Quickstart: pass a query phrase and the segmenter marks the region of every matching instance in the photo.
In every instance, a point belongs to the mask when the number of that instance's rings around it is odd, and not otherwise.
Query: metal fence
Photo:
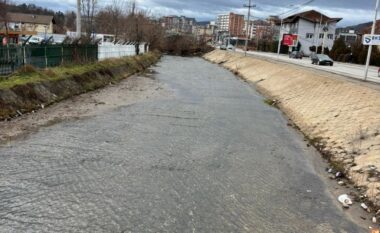
[[[19,45],[9,45],[5,47],[0,46],[0,75],[5,75],[10,74],[22,66],[28,64],[38,68],[44,68],[56,66],[67,63],[84,63],[98,60],[98,45],[82,45],[63,44],[59,45],[27,45],[23,46]]]

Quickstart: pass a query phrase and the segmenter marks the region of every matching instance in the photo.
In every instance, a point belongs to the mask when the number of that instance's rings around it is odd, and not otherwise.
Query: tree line
[[[112,0],[108,5],[100,6],[98,0],[81,0],[82,32],[89,38],[93,33],[112,34],[116,37],[117,41],[133,41],[136,45],[137,54],[139,53],[138,48],[140,43],[145,42],[149,44],[151,49],[156,49],[165,52],[178,55],[188,55],[210,51],[210,47],[206,45],[205,41],[200,41],[190,35],[169,35],[165,33],[165,29],[161,25],[159,19],[155,18],[151,12],[147,10],[140,9],[135,0]],[[53,33],[64,34],[68,31],[76,31],[76,12],[72,11],[61,12],[37,6],[34,4],[12,4],[7,0],[0,0],[0,24],[7,29],[8,20],[7,17],[7,12],[13,12],[33,14],[50,15],[54,17],[55,24],[53,26]]]

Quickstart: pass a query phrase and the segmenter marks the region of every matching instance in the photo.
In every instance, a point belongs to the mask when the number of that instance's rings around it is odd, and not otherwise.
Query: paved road
[[[278,56],[274,53],[264,52],[248,51],[249,55],[261,57],[266,58],[272,60],[277,60],[302,66],[312,68],[329,72],[336,74],[345,76],[356,79],[363,80],[365,67],[364,65],[351,64],[338,62],[334,62],[334,66],[330,67],[331,66],[322,66],[312,65],[310,58],[296,59],[291,59],[286,55],[282,55]],[[370,66],[368,74],[368,81],[374,82],[376,83],[380,83],[380,77],[378,77],[378,67]],[[245,52],[240,49],[236,49],[236,52],[243,53]]]
[[[316,173],[311,162],[313,154],[298,135],[290,129],[279,111],[264,104],[262,97],[246,84],[240,81],[229,72],[215,65],[198,58],[164,57],[155,70],[159,73],[155,76],[175,93],[173,97],[148,101],[116,109],[106,114],[50,126],[25,139],[16,141],[0,148],[0,232],[263,232],[268,233],[277,232],[358,232],[363,231],[348,220],[336,202],[328,196],[323,182]]]

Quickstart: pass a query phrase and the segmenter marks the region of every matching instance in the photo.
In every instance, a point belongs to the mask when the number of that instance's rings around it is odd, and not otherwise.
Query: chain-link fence
[[[28,64],[38,68],[44,68],[56,66],[67,63],[85,63],[98,60],[98,45],[82,45],[63,44],[59,45],[24,45],[26,46],[16,45],[0,46],[0,75],[6,75],[10,74],[22,66]]]

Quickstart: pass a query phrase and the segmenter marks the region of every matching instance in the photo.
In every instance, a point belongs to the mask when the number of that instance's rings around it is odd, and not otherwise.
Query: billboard
[[[298,36],[294,34],[284,34],[282,40],[282,44],[288,46],[297,46],[298,40]]]
[[[376,35],[366,34],[363,37],[363,42],[362,40],[363,45],[380,45],[380,35]]]

